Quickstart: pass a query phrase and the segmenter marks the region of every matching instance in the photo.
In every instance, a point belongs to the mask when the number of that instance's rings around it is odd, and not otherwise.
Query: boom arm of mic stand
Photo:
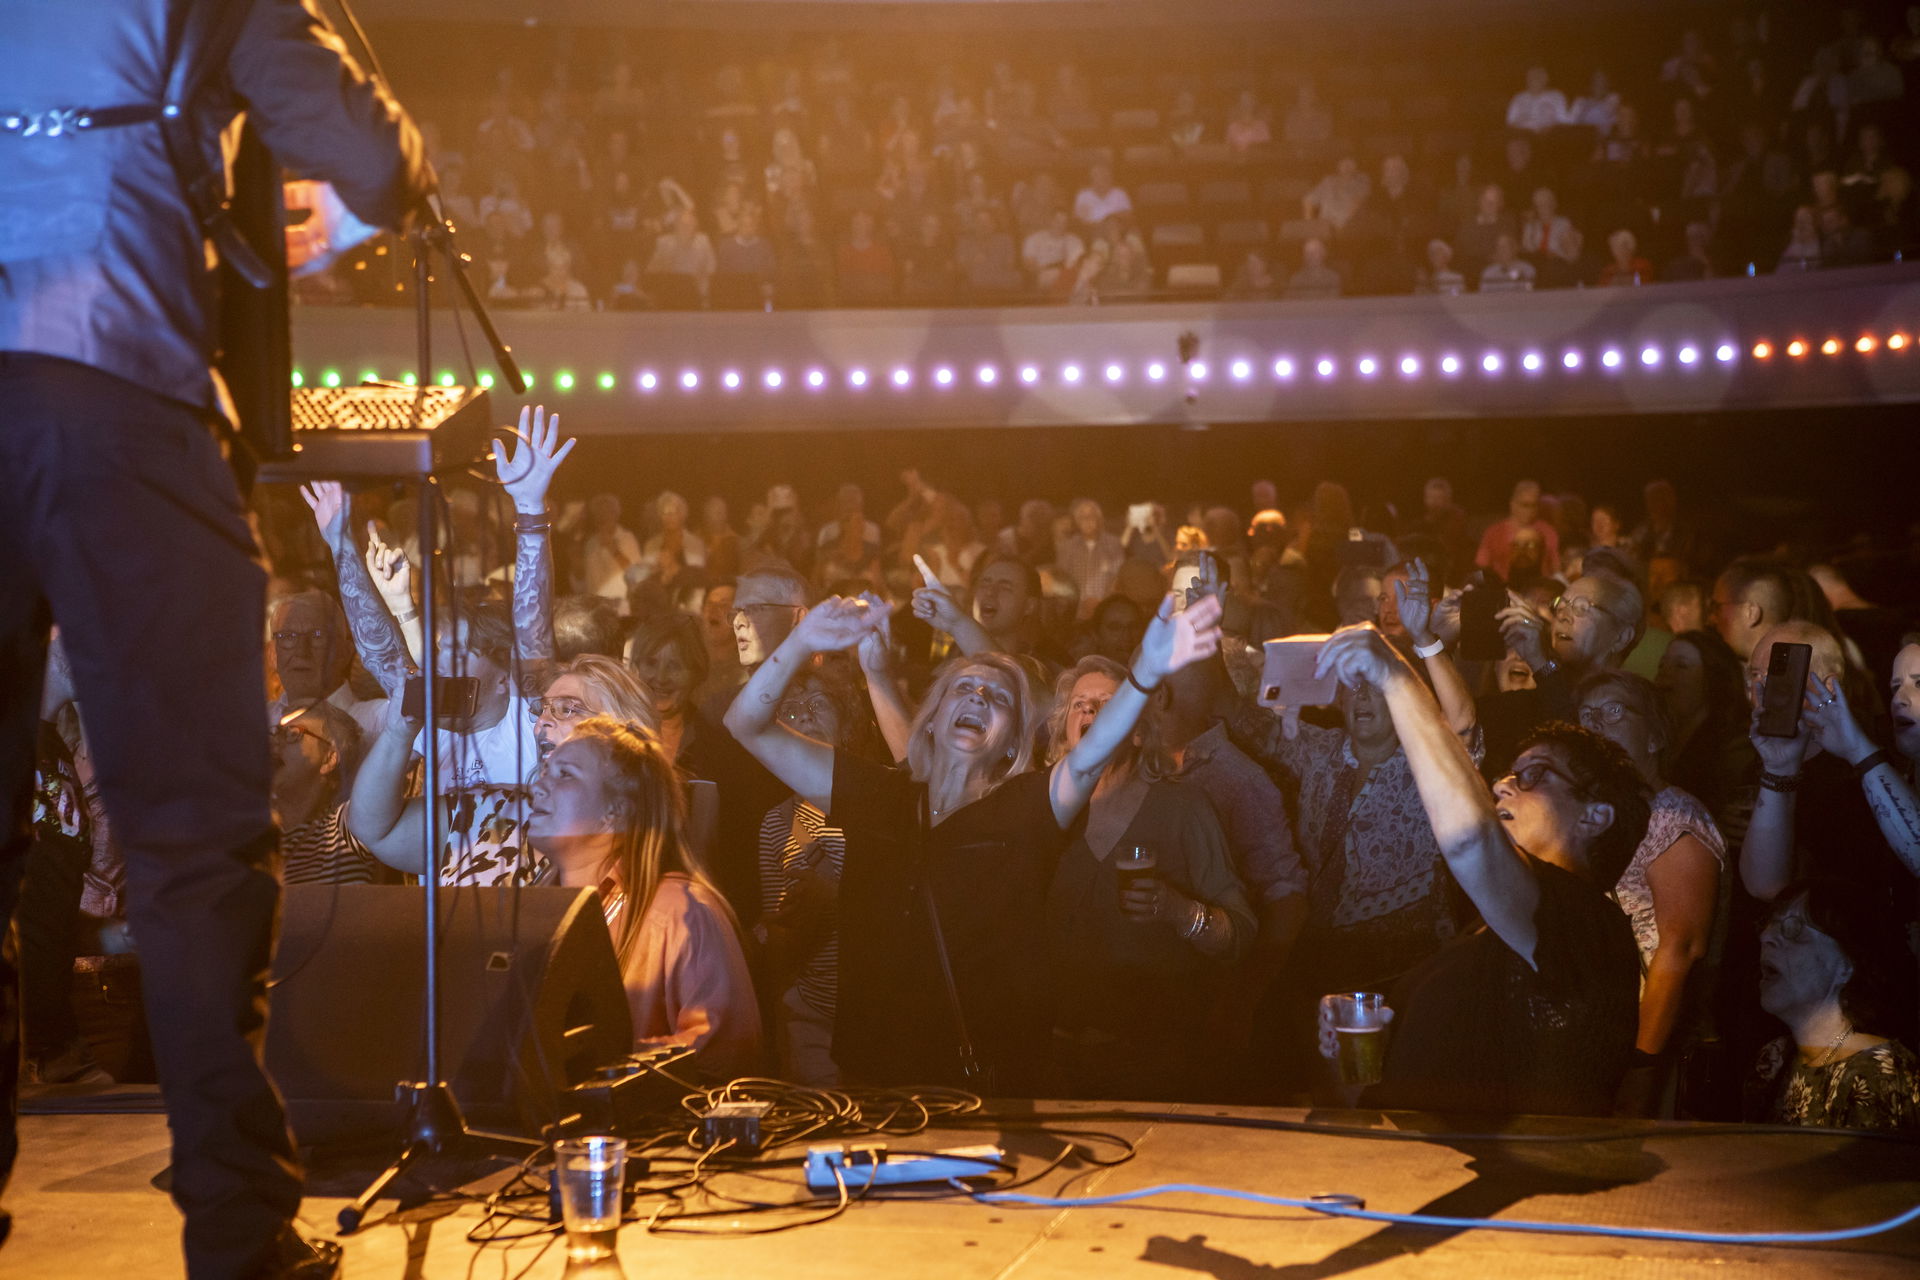
[[[462,257],[454,241],[454,231],[451,224],[430,210],[430,215],[423,225],[421,233],[429,244],[441,249],[460,296],[475,318],[506,384],[517,395],[524,394],[527,384],[511,351],[499,335],[482,300],[467,277]]]

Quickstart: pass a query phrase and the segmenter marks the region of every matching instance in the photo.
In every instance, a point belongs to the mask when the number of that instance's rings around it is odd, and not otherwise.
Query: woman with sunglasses
[[[1749,1121],[1875,1131],[1920,1132],[1920,1065],[1911,1049],[1891,1036],[1908,1021],[1900,1011],[1912,1011],[1911,982],[1903,992],[1898,980],[1911,978],[1911,959],[1897,929],[1867,889],[1835,881],[1803,881],[1785,888],[1761,936],[1760,1004],[1789,1031],[1763,1049],[1746,1092],[1746,1117]]]
[[[1654,794],[1647,833],[1614,889],[1614,895],[1631,922],[1641,957],[1642,982],[1635,1062],[1621,1100],[1622,1109],[1639,1115],[1671,1109],[1661,1098],[1671,1080],[1669,1049],[1704,1032],[1704,1027],[1684,1025],[1705,1012],[1709,976],[1702,965],[1713,937],[1726,858],[1725,842],[1701,801],[1663,780],[1659,761],[1671,734],[1656,686],[1637,675],[1608,671],[1589,676],[1578,688],[1579,724],[1623,747]]]
[[[1570,725],[1549,725],[1524,741],[1512,772],[1488,790],[1471,757],[1426,685],[1373,626],[1342,628],[1323,647],[1317,673],[1381,689],[1441,853],[1484,923],[1425,960],[1387,992],[1395,1014],[1382,1082],[1369,1092],[1369,1105],[1437,1111],[1609,1115],[1634,1044],[1638,983],[1638,958],[1626,918],[1606,895],[1645,833],[1649,804],[1646,786],[1624,751],[1604,737]]]

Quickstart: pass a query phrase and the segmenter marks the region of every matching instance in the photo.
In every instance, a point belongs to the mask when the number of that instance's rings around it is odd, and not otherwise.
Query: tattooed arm
[[[403,636],[361,558],[348,524],[350,502],[341,483],[322,481],[302,487],[302,494],[312,511],[334,559],[342,604],[360,662],[390,697],[401,697],[406,679],[415,672]]]
[[[494,452],[499,480],[513,501],[516,514],[516,548],[512,600],[520,695],[530,697],[542,694],[556,673],[552,624],[552,590],[553,568],[546,498],[554,471],[574,447],[574,439],[560,444],[557,414],[549,418],[542,407],[522,408],[511,451],[496,438]]]
[[[1885,839],[1912,875],[1920,878],[1920,802],[1913,788],[1890,761],[1881,761],[1862,780],[1865,797]]]
[[[1910,873],[1920,877],[1920,808],[1914,789],[1888,757],[1860,775],[1860,766],[1877,752],[1878,744],[1866,733],[1852,713],[1841,682],[1836,678],[1815,676],[1802,715],[1823,748],[1857,770],[1866,801],[1886,841]]]

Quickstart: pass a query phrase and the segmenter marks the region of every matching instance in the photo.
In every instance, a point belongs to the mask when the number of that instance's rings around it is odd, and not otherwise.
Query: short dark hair
[[[999,564],[1014,566],[1020,575],[1029,598],[1036,602],[1043,598],[1043,590],[1040,576],[1037,571],[1027,560],[1011,552],[996,551],[981,557],[972,572],[969,585],[974,587],[987,569]]]
[[[1604,891],[1610,891],[1630,863],[1647,830],[1651,812],[1651,791],[1623,747],[1599,734],[1565,722],[1549,722],[1522,739],[1519,754],[1538,746],[1552,746],[1562,753],[1575,784],[1590,799],[1612,806],[1613,822],[1594,843],[1588,855],[1593,881]]]
[[[595,654],[619,659],[621,655],[621,622],[617,607],[613,601],[597,595],[564,596],[553,606],[552,625],[556,661],[565,663],[583,654]]]
[[[637,670],[647,657],[664,645],[672,644],[689,669],[695,688],[705,682],[710,670],[711,661],[706,647],[702,621],[684,613],[673,611],[646,618],[639,623],[628,642],[629,664]]]

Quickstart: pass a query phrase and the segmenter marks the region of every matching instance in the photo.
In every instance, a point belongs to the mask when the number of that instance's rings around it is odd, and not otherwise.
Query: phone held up
[[[1490,570],[1480,570],[1470,577],[1460,596],[1460,634],[1458,655],[1464,661],[1498,661],[1506,655],[1506,643],[1496,616],[1508,602],[1505,586]]]
[[[1761,736],[1790,739],[1798,734],[1812,653],[1811,644],[1776,642],[1772,648],[1762,689],[1757,732]]]
[[[470,719],[477,711],[479,681],[472,677],[441,676],[436,678],[435,698],[437,719]],[[403,690],[402,715],[409,720],[423,719],[425,715],[424,703],[425,688],[424,677],[416,676],[408,679]]]
[[[1328,635],[1294,635],[1266,641],[1263,646],[1264,662],[1257,704],[1269,708],[1331,705],[1337,697],[1338,681],[1332,674],[1316,678],[1314,670]]]

